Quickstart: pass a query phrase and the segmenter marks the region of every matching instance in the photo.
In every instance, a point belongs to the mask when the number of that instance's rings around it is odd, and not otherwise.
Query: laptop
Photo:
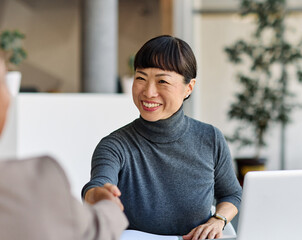
[[[285,170],[281,171],[265,171],[249,172],[245,175],[242,200],[238,223],[237,240],[289,240],[302,239],[302,170]]]

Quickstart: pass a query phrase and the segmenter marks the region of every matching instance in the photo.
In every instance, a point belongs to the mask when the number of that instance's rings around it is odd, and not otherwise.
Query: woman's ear
[[[192,92],[194,88],[196,81],[196,79],[191,79],[189,83],[187,85],[186,93],[186,97],[188,97]]]

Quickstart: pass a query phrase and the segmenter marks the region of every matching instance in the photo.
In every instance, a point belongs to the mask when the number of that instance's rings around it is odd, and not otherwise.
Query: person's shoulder
[[[187,117],[189,122],[190,122],[190,126],[192,130],[193,131],[202,134],[206,134],[209,136],[217,137],[219,138],[223,137],[223,135],[220,129],[212,124],[203,122],[189,117]]]
[[[96,153],[103,149],[109,149],[117,151],[119,151],[124,148],[124,146],[128,144],[129,140],[132,139],[135,134],[135,131],[133,126],[134,120],[133,122],[126,124],[128,125],[123,126],[100,139],[100,140],[95,149],[95,153]]]
[[[21,159],[9,159],[2,161],[0,161],[1,177],[11,178],[11,181],[20,181],[21,184],[23,179],[30,181],[35,178],[38,179],[52,179],[57,178],[62,183],[66,184],[69,189],[69,185],[66,174],[61,166],[55,159],[50,156],[45,155],[43,156],[39,156]]]
[[[134,129],[134,123],[136,120],[133,121],[119,128],[111,133],[112,135],[119,134],[124,134]]]
[[[10,236],[4,239],[19,239],[15,236],[20,236],[24,235],[33,240],[39,239],[43,239],[47,233],[51,232],[54,239],[73,239],[77,234],[74,227],[76,220],[74,211],[77,211],[72,204],[75,200],[70,192],[70,187],[66,176],[60,164],[54,159],[48,156],[41,156],[32,158],[1,161],[0,164],[0,195],[1,208],[6,210],[1,215],[0,220],[5,219],[6,224],[16,226],[16,232],[8,231],[4,231],[4,228],[1,228],[1,236]],[[34,227],[35,231],[32,230]]]
[[[133,121],[115,130],[108,135],[103,138],[102,137],[102,141],[120,141],[122,139],[124,139],[132,135],[133,135],[134,129],[134,122],[136,121]]]
[[[206,131],[215,131],[217,128],[211,124],[204,122],[198,120],[190,117],[187,117],[190,124],[191,128],[201,131],[201,130]]]

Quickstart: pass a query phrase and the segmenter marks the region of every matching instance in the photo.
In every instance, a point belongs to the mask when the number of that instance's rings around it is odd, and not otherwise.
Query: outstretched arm
[[[79,225],[81,232],[82,239],[93,239],[104,240],[111,239],[118,240],[123,230],[127,227],[128,223],[127,219],[123,212],[122,212],[124,208],[119,198],[121,195],[121,193],[117,186],[107,183],[102,187],[98,187],[92,188],[87,191],[85,195],[85,200],[88,204],[84,203],[84,208],[81,208],[80,218],[82,222]]]

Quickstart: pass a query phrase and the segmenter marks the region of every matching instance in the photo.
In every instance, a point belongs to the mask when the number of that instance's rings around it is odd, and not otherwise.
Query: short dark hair
[[[178,38],[167,35],[162,35],[151,39],[144,44],[137,53],[135,57],[134,64],[134,71],[138,68],[157,68],[168,71],[173,71],[183,76],[184,76],[184,81],[187,85],[192,79],[196,78],[197,66],[196,60],[193,52],[190,46],[184,41]]]

